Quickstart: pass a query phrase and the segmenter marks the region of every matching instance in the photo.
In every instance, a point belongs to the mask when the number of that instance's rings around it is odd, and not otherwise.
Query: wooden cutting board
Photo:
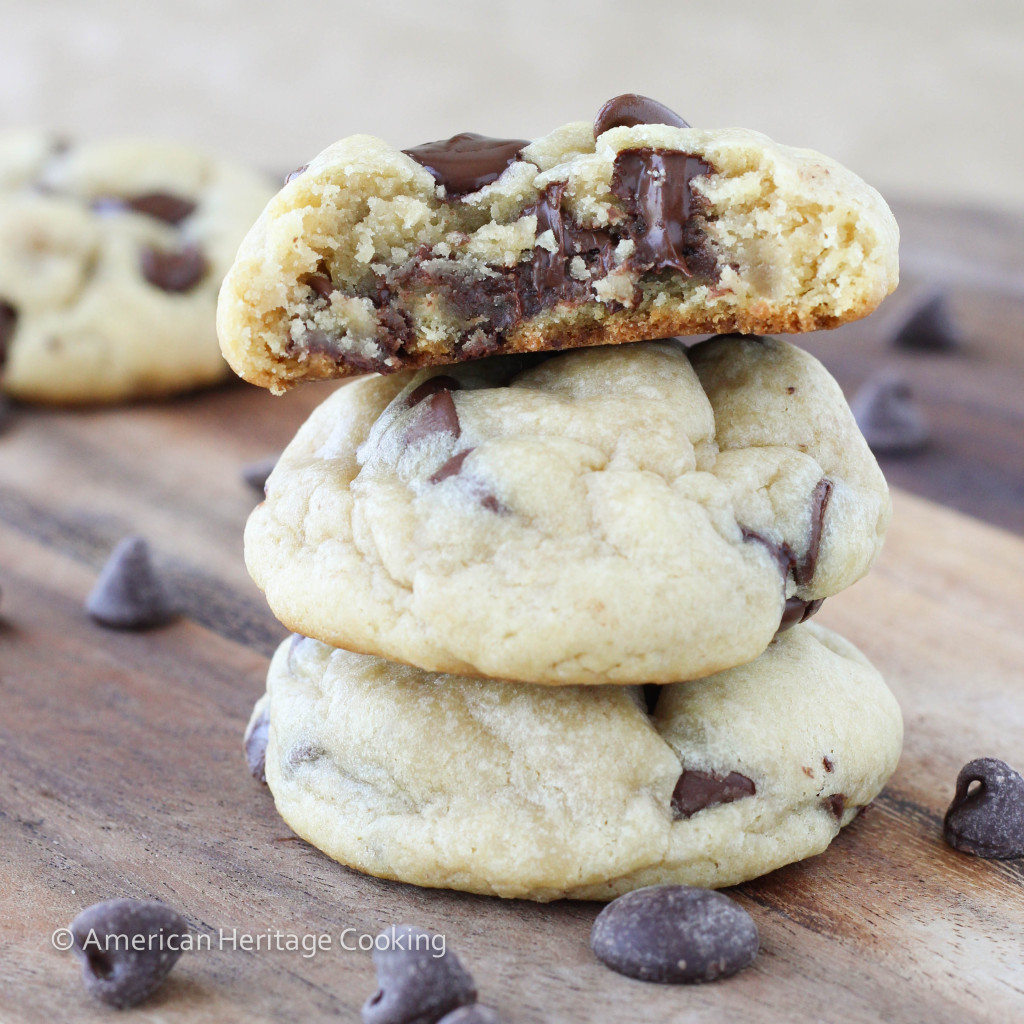
[[[951,851],[941,839],[941,820],[961,764],[983,754],[1024,765],[1024,539],[901,491],[884,554],[871,576],[827,602],[819,617],[858,644],[884,672],[905,711],[906,747],[899,769],[879,799],[820,856],[730,891],[757,919],[762,950],[752,969],[724,982],[693,988],[652,986],[617,976],[593,960],[587,940],[597,906],[576,901],[541,905],[420,889],[364,877],[338,866],[292,835],[275,813],[271,796],[247,774],[240,739],[251,706],[262,691],[268,655],[284,634],[244,572],[242,526],[257,497],[238,477],[241,465],[280,449],[327,390],[313,386],[278,400],[240,384],[170,403],[98,412],[21,411],[0,441],[0,1021],[109,1021],[112,1013],[85,995],[72,954],[55,951],[49,937],[85,906],[115,896],[159,898],[179,909],[214,948],[185,956],[157,997],[131,1013],[132,1020],[207,1022],[358,1020],[358,1007],[375,989],[369,954],[338,949],[342,931],[373,934],[391,922],[413,922],[443,933],[477,978],[481,996],[510,1022],[747,1021],[1012,1021],[1024,1018],[1024,862],[983,862]],[[103,630],[86,618],[81,605],[111,547],[128,532],[148,536],[185,609],[180,621],[140,635]],[[230,938],[272,932],[331,936],[332,948],[308,959],[298,952],[231,948]],[[1009,315],[998,328],[1021,330]]]

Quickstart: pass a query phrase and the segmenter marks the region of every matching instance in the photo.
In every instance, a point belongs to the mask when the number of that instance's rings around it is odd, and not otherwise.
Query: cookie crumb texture
[[[23,400],[60,404],[99,403],[166,395],[215,383],[229,372],[219,352],[216,335],[216,296],[244,233],[272,194],[271,184],[260,174],[174,143],[151,140],[120,140],[68,145],[37,131],[0,133],[0,388]]]
[[[706,130],[655,124],[612,127],[595,137],[591,124],[573,122],[524,147],[494,180],[470,193],[455,192],[421,163],[437,144],[402,152],[371,136],[347,137],[319,155],[272,200],[246,239],[222,289],[218,315],[220,341],[229,363],[243,378],[279,393],[299,381],[449,364],[490,354],[557,349],[704,333],[795,332],[829,328],[867,314],[897,285],[898,229],[879,194],[838,163],[811,151],[780,146],[759,133],[742,129]]]
[[[436,675],[303,639],[283,643],[272,661],[268,678],[270,724],[265,773],[279,812],[294,831],[338,861],[373,875],[423,885],[545,901],[562,897],[605,900],[643,886],[668,882],[707,887],[728,886],[820,852],[879,790],[894,770],[903,740],[899,708],[875,668],[846,640],[812,623],[784,632],[757,661],[696,682],[666,686],[650,715],[640,687],[548,687]],[[709,793],[702,806],[682,815],[672,801],[683,774],[692,771],[711,777],[745,776],[752,791],[724,799]],[[842,794],[844,811],[837,817],[828,799]]]
[[[687,349],[673,341],[587,349],[549,357],[499,357],[445,369],[367,378],[343,386],[315,411],[283,454],[267,483],[267,499],[250,515],[245,542],[246,564],[286,627],[338,647],[387,657],[434,671],[554,684],[678,682],[750,661],[763,651],[785,620],[790,625],[866,572],[881,546],[891,509],[885,482],[835,382],[813,357],[784,341],[726,336]]]

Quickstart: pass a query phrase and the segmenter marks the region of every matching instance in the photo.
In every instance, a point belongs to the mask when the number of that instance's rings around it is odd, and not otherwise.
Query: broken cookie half
[[[753,130],[696,130],[659,103],[626,95],[606,103],[594,123],[571,123],[536,141],[491,139],[468,134],[402,151],[368,135],[352,136],[333,145],[291,177],[249,233],[221,290],[217,324],[224,354],[237,373],[278,393],[301,381],[454,363],[491,354],[559,349],[701,333],[798,332],[834,327],[870,313],[898,283],[898,228],[880,194],[839,164],[810,150],[781,146]]]

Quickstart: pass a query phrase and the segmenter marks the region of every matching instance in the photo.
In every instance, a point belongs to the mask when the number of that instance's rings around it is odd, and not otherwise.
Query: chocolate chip
[[[944,819],[944,834],[947,843],[958,851],[987,859],[1010,859],[1024,857],[1024,778],[1006,763],[994,758],[978,758],[965,765],[958,775],[955,794]]]
[[[444,185],[448,198],[475,192],[497,179],[505,169],[517,160],[522,149],[529,144],[529,140],[489,138],[475,133],[462,133],[448,139],[423,144],[403,151],[428,171],[440,185]]]
[[[456,391],[461,389],[461,383],[454,378],[446,375],[436,375],[429,378],[417,387],[405,398],[404,403],[405,408],[411,408],[427,398],[441,391]]]
[[[788,544],[784,542],[776,543],[758,532],[741,526],[741,533],[744,541],[754,541],[764,546],[778,565],[781,575],[785,579],[796,564],[796,556]]]
[[[816,485],[811,497],[810,526],[810,533],[805,556],[795,564],[793,571],[794,580],[798,586],[806,586],[810,584],[814,574],[820,550],[820,543],[823,530],[825,516],[833,489],[832,481],[823,477]]]
[[[187,247],[177,251],[165,251],[154,248],[147,248],[142,251],[140,259],[141,270],[146,279],[157,288],[167,292],[180,293],[189,291],[202,279],[208,268],[208,263],[200,251],[194,247]]]
[[[796,597],[791,597],[786,599],[782,616],[777,632],[781,632],[806,621],[817,613],[823,603],[823,598],[810,601],[805,601]]]
[[[926,447],[929,441],[930,431],[926,418],[913,399],[909,382],[894,372],[884,370],[868,378],[852,398],[850,406],[859,427],[872,451],[878,454],[908,454],[920,451]]]
[[[308,170],[309,164],[307,163],[289,172],[284,178],[284,184],[287,184],[304,173]]]
[[[831,773],[834,771],[835,763],[829,756],[825,755],[822,760],[823,762],[823,766],[826,772]]]
[[[755,795],[756,789],[752,780],[734,771],[725,776],[700,771],[684,770],[678,779],[671,798],[671,808],[676,819],[688,818],[699,811],[711,806],[732,802],[745,797]]]
[[[321,273],[313,273],[304,275],[299,278],[300,282],[306,284],[322,298],[329,298],[332,293],[335,289],[333,282],[329,275]]]
[[[165,624],[173,618],[175,613],[170,599],[153,565],[148,543],[141,537],[126,537],[116,546],[103,568],[85,603],[86,612],[101,625],[116,629],[144,629]]]
[[[466,458],[471,454],[474,449],[470,448],[453,456],[444,463],[429,479],[430,484],[436,484],[441,482],[449,477],[456,475],[461,471],[462,465]]]
[[[502,1024],[502,1018],[494,1009],[478,1003],[461,1007],[446,1015],[438,1021],[438,1024]]]
[[[410,444],[429,436],[447,432],[453,434],[457,440],[461,432],[457,411],[450,390],[440,389],[418,403],[424,407],[407,428],[404,435],[405,443]]]
[[[104,196],[96,199],[91,204],[93,209],[101,213],[117,213],[129,210],[157,219],[172,225],[177,225],[193,213],[198,205],[193,201],[167,193],[154,192],[132,197]]]
[[[130,899],[115,899],[96,904],[83,911],[71,922],[72,950],[81,961],[84,984],[89,993],[109,1005],[123,1009],[140,1003],[156,991],[179,958],[189,930],[184,918],[161,902]]]
[[[828,795],[822,799],[822,804],[837,820],[841,820],[845,812],[847,796],[842,793]]]
[[[17,312],[11,304],[0,298],[0,370],[5,365],[9,341],[14,333],[17,320]]]
[[[433,1024],[458,1007],[473,1003],[476,999],[475,983],[456,955],[447,949],[444,936],[409,925],[390,926],[375,938],[373,959],[377,972],[378,990],[362,1007],[363,1024]]]
[[[957,351],[962,345],[962,338],[951,315],[945,293],[937,289],[926,291],[893,335],[892,344],[898,348],[936,353]]]
[[[242,480],[257,492],[265,496],[267,479],[277,464],[279,456],[275,455],[244,465],[241,470]]]
[[[623,94],[607,101],[600,109],[594,123],[594,139],[613,127],[630,127],[640,124],[661,124],[679,128],[689,128],[689,124],[677,114],[662,104],[652,99],[636,94]]]
[[[700,983],[731,975],[753,963],[758,950],[758,932],[753,919],[738,904],[719,892],[679,885],[659,885],[633,891],[611,902],[596,918],[591,934],[591,947],[598,959],[613,970],[636,979],[664,983]]]
[[[258,714],[248,722],[244,736],[244,748],[250,774],[260,782],[266,785],[265,763],[270,721],[269,712],[269,701],[265,701],[261,706]]]

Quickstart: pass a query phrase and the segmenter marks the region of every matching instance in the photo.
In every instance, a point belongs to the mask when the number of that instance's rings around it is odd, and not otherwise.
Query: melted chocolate
[[[839,793],[828,796],[822,799],[822,804],[837,820],[841,820],[844,814],[847,797],[844,793]]]
[[[607,101],[600,109],[594,123],[594,134],[595,138],[614,127],[630,127],[640,124],[664,124],[672,127],[685,128],[691,127],[688,123],[671,109],[652,99],[636,94],[623,94]]]
[[[202,278],[206,272],[208,265],[205,258],[199,250],[193,247],[187,247],[178,251],[164,251],[153,248],[147,248],[141,253],[140,262],[143,274],[150,283],[164,291],[172,293],[182,293],[191,290]]]
[[[684,770],[676,784],[671,799],[671,807],[676,818],[688,818],[706,807],[731,802],[755,794],[756,788],[752,780],[734,771],[725,776],[698,771]]]
[[[429,171],[438,183],[444,186],[448,197],[455,197],[475,192],[496,180],[506,168],[518,159],[521,150],[529,144],[529,140],[499,139],[491,138],[474,133],[462,133],[449,139],[427,143],[402,151]]]
[[[804,586],[810,583],[815,571],[820,549],[820,543],[824,520],[833,488],[832,482],[826,478],[822,478],[815,487],[812,497],[810,522],[811,522],[810,536],[806,554],[803,560],[794,567],[794,580],[798,586]]]
[[[784,631],[798,624],[805,622],[817,612],[823,603],[824,598],[811,601],[804,601],[796,597],[791,597],[786,599],[781,621],[777,632]]]
[[[9,303],[0,298],[0,369],[5,364],[8,344],[15,330],[17,319],[17,310]]]

